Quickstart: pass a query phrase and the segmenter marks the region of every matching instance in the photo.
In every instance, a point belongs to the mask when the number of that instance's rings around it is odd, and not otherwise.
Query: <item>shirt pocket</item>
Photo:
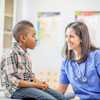
[[[93,86],[93,83],[94,85],[96,81],[97,83],[98,78],[97,71],[96,73],[96,68],[95,67],[97,66],[93,65],[89,67],[86,74],[88,75],[86,75],[89,83],[89,85]]]

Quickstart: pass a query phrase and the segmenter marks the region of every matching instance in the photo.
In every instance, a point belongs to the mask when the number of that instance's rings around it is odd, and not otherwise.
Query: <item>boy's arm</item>
[[[9,55],[6,59],[6,67],[5,65],[6,69],[6,75],[8,79],[11,83],[17,87],[23,88],[30,87],[38,88],[43,89],[47,89],[48,87],[49,86],[45,83],[43,83],[35,78],[35,75],[32,76],[34,76],[34,80],[36,80],[31,82],[31,81],[22,80],[19,76],[18,69],[16,65],[18,58],[17,54],[13,54]]]
[[[48,87],[49,86],[45,83],[38,83],[33,81],[33,82],[22,80],[20,80],[18,86],[20,88],[24,88],[29,87],[42,89],[47,89]]]
[[[12,70],[11,69],[11,68],[12,66],[9,67],[7,66],[6,67],[8,67],[8,68],[7,68],[7,75],[9,81],[14,85],[19,88],[25,88],[29,87],[43,89],[47,89],[48,87],[49,86],[45,83],[38,82],[36,81],[31,81],[33,82],[29,81],[18,79],[18,77],[15,77],[15,75],[16,71]],[[9,68],[10,69],[9,71],[8,69]]]

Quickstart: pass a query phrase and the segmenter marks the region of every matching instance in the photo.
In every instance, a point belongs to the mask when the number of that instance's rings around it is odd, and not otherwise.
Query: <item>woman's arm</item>
[[[56,90],[64,94],[66,92],[68,85],[60,84],[60,82],[57,86]]]

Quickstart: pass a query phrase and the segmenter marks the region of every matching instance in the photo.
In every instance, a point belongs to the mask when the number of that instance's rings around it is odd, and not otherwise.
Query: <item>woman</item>
[[[84,23],[80,22],[71,22],[65,29],[65,37],[66,43],[65,56],[65,60],[62,65],[61,70],[59,82],[58,88],[56,88],[64,94],[69,84],[71,84],[75,93],[75,94],[79,96],[81,100],[100,100],[100,50],[96,48],[96,47],[91,44],[90,38],[87,26]]]

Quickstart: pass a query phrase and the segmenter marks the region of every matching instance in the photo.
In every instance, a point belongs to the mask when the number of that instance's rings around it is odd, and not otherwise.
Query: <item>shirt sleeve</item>
[[[6,71],[6,75],[8,79],[9,82],[14,85],[17,86],[19,85],[19,82],[20,80],[17,74],[18,74],[18,71],[16,63],[17,65],[17,54],[9,54],[9,56],[7,56],[5,61],[6,63],[6,69],[5,67]]]
[[[97,51],[96,51],[94,59],[95,59],[95,64],[97,71],[100,77],[100,50],[99,50]]]
[[[64,84],[69,84],[69,79],[68,81],[67,73],[65,71],[65,67],[68,67],[66,66],[67,60],[65,60],[62,64],[60,71],[59,82],[59,83]]]

